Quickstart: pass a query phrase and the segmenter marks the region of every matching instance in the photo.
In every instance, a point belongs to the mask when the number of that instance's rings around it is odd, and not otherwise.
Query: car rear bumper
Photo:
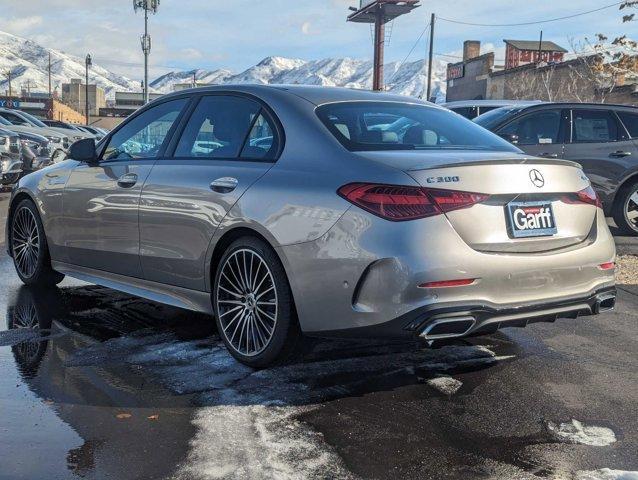
[[[382,324],[366,327],[344,329],[320,332],[320,336],[343,338],[420,338],[427,341],[432,341],[492,333],[502,328],[511,327],[524,327],[531,323],[552,322],[562,318],[575,318],[594,315],[611,311],[615,308],[616,296],[616,289],[611,287],[602,289],[587,295],[575,298],[566,298],[556,301],[547,302],[503,308],[495,305],[464,303],[437,304],[423,307]]]
[[[281,247],[277,249],[287,271],[302,330],[308,334],[322,335],[347,330],[380,330],[389,336],[418,334],[425,321],[443,313],[450,307],[457,315],[466,314],[474,319],[465,333],[470,334],[490,325],[513,321],[527,322],[525,318],[499,318],[512,312],[530,313],[530,309],[542,312],[533,317],[573,315],[574,310],[556,311],[543,310],[547,305],[556,308],[575,299],[579,304],[596,294],[615,288],[615,271],[602,269],[601,265],[615,260],[615,246],[601,209],[597,213],[591,235],[579,244],[545,252],[525,253],[487,253],[472,249],[455,231],[443,215],[411,222],[390,223],[353,207],[325,235],[315,241]],[[422,286],[426,283],[471,278],[471,284],[444,288]],[[418,320],[411,332],[403,327]],[[585,306],[574,309],[577,313],[586,311]]]

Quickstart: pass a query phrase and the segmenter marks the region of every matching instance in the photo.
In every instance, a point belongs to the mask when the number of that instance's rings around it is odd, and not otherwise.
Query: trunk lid
[[[590,183],[579,165],[570,161],[536,158],[504,152],[411,152],[366,152],[366,156],[373,160],[398,166],[425,188],[477,193],[489,195],[488,199],[469,207],[447,212],[446,216],[454,229],[469,246],[478,251],[497,253],[535,253],[570,247],[587,241],[595,235],[597,209],[595,205],[579,201],[575,194],[590,187]],[[390,162],[390,153],[395,157],[403,156],[399,162]]]

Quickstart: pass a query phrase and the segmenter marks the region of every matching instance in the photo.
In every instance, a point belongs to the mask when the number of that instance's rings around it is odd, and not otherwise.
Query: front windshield
[[[29,122],[39,127],[42,127],[47,128],[47,125],[45,124],[37,118],[32,115],[27,113],[23,111],[19,113],[24,117],[29,120]]]
[[[477,124],[489,130],[491,130],[502,123],[509,118],[515,115],[522,110],[522,107],[517,107],[507,106],[505,107],[497,108],[480,115],[472,120]]]
[[[353,151],[400,150],[439,150],[443,149],[492,150],[518,152],[518,149],[499,137],[476,125],[470,121],[445,109],[424,105],[394,102],[371,102],[350,102],[327,104],[316,109],[317,115],[336,138],[348,149]]]

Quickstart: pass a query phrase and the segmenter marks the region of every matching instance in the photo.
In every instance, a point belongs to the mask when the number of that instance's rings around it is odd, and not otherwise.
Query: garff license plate
[[[536,201],[534,202],[511,202],[507,204],[506,208],[508,215],[510,233],[513,238],[551,236],[557,234],[557,229],[552,208],[551,202]]]

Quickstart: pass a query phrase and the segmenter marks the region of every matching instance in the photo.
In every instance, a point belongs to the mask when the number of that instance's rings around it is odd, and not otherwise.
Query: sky
[[[346,23],[348,8],[359,0],[161,0],[158,13],[150,18],[150,32],[152,37],[151,78],[173,70],[226,68],[238,73],[268,56],[283,56],[310,60],[331,57],[369,58],[373,55],[370,25]],[[134,79],[141,79],[143,60],[139,38],[143,30],[143,14],[134,12],[132,0],[0,0],[0,30],[35,40],[42,45],[82,57],[91,52],[95,63]],[[480,23],[498,24],[527,22],[570,15],[611,4],[614,0],[541,0],[522,2],[507,0],[423,0],[420,8],[394,22],[390,41],[386,48],[386,61],[403,60],[415,44],[409,60],[418,60],[426,55],[426,35],[416,44],[417,39],[429,22],[431,13],[444,18]],[[552,40],[566,48],[604,31],[611,38],[619,32],[632,34],[627,24],[621,24],[622,12],[613,7],[596,13],[541,25],[511,27],[474,27],[439,20],[435,26],[435,53],[458,55],[464,39],[480,40],[490,48],[496,47],[497,61],[502,54],[503,39],[537,39],[542,28],[545,40]]]

